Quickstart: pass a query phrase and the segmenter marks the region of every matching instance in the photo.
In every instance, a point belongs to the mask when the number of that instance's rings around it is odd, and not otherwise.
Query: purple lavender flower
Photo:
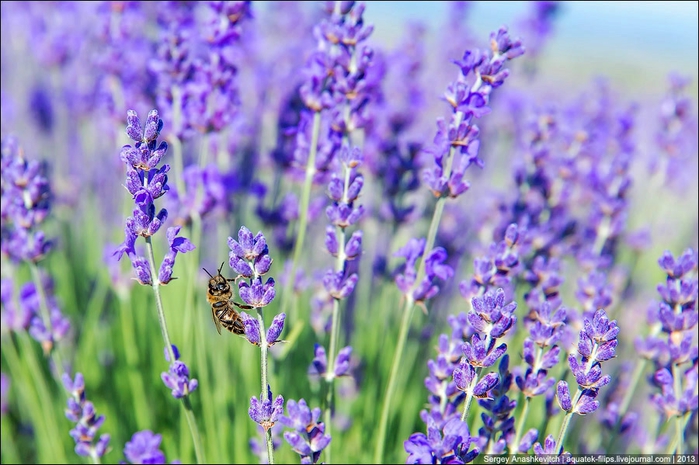
[[[697,159],[693,155],[697,150],[697,131],[696,108],[693,108],[692,101],[687,95],[690,82],[690,78],[673,73],[668,76],[669,86],[668,91],[660,106],[660,124],[656,136],[656,143],[660,152],[658,157],[654,157],[651,166],[653,171],[664,169],[665,182],[667,186],[678,192],[685,188],[695,177]]]
[[[511,297],[513,291],[511,281],[520,272],[519,249],[521,238],[520,230],[516,224],[510,224],[505,231],[503,240],[497,243],[492,242],[485,256],[474,259],[474,273],[470,280],[462,281],[459,286],[460,293],[465,298],[470,301],[475,297],[497,288],[502,288],[507,296]]]
[[[499,383],[491,390],[492,399],[479,399],[479,405],[485,410],[481,415],[484,426],[479,430],[478,441],[479,448],[493,454],[501,454],[509,444],[513,443],[515,438],[515,419],[512,415],[517,404],[515,400],[510,399],[507,395],[512,385],[513,376],[509,371],[509,356],[505,355],[501,360],[498,369]],[[515,447],[521,452],[526,452],[539,435],[535,429],[530,431]],[[484,448],[487,443],[487,449]]]
[[[30,261],[35,263],[39,261],[50,251],[52,244],[38,228],[49,213],[52,196],[48,179],[44,173],[45,169],[44,164],[34,160],[28,161],[25,157],[24,152],[15,138],[3,138],[0,151],[2,156],[2,191],[1,196],[2,212],[1,225],[2,253],[10,258],[13,262]]]
[[[434,166],[425,170],[423,174],[423,181],[436,197],[457,197],[470,188],[468,183],[463,180],[466,170],[473,164],[483,167],[483,162],[478,156],[480,142],[478,138],[480,132],[473,120],[486,114],[491,110],[488,106],[490,95],[493,89],[503,84],[510,72],[504,68],[505,62],[525,53],[519,40],[513,42],[503,26],[497,33],[491,33],[491,52],[476,50],[467,50],[461,61],[454,62],[462,70],[457,79],[448,86],[444,99],[452,106],[452,114],[448,123],[440,118],[437,123],[438,130],[434,140],[434,147],[430,151],[434,161]]]
[[[363,156],[358,147],[350,151],[344,146],[338,157],[341,164],[341,172],[333,175],[328,187],[328,194],[332,201],[331,205],[327,207],[326,212],[328,218],[333,226],[327,226],[325,244],[328,252],[337,258],[335,268],[327,271],[323,281],[326,289],[335,299],[340,300],[349,297],[355,286],[359,276],[355,273],[348,273],[350,261],[359,257],[361,253],[362,234],[360,230],[354,231],[349,239],[346,239],[346,228],[355,224],[361,217],[364,211],[363,206],[354,204],[361,192],[363,184],[363,176],[357,172],[357,168],[363,163]]]
[[[126,134],[136,142],[134,146],[126,145],[122,148],[120,156],[127,167],[126,189],[131,193],[136,204],[133,215],[126,220],[125,240],[114,253],[120,260],[125,252],[130,259],[138,280],[142,285],[152,285],[153,281],[147,259],[137,253],[135,246],[136,240],[139,236],[149,238],[159,230],[167,218],[168,212],[163,208],[156,214],[155,200],[161,197],[169,190],[167,173],[169,169],[168,165],[156,168],[167,151],[167,143],[163,141],[158,144],[157,140],[164,124],[156,110],[151,110],[143,128],[135,111],[128,110]],[[194,249],[194,245],[185,238],[176,237],[180,229],[172,229],[167,232],[170,251],[164,258],[160,267],[159,278],[164,278],[170,282],[176,253],[185,253]]]
[[[230,211],[232,207],[228,196],[239,187],[237,182],[232,175],[223,174],[215,164],[210,164],[203,168],[196,165],[191,165],[184,168],[182,175],[184,193],[175,191],[171,199],[172,209],[175,213],[175,223],[179,225],[190,225],[193,218],[203,219],[217,211]]]
[[[197,389],[198,385],[198,380],[189,378],[189,370],[187,366],[184,362],[179,361],[179,352],[176,346],[172,344],[172,349],[175,357],[175,361],[171,361],[167,349],[165,349],[165,358],[170,364],[169,371],[161,373],[161,377],[166,387],[172,390],[173,397],[178,398],[182,398]]]
[[[160,449],[160,445],[162,438],[161,434],[156,434],[149,430],[143,430],[133,434],[130,441],[125,444],[123,453],[128,462],[132,464],[166,464],[165,454]]]
[[[414,464],[421,463],[425,464],[438,463],[470,463],[479,453],[478,449],[468,450],[473,442],[466,423],[456,418],[452,418],[441,429],[431,421],[428,424],[428,434],[418,433],[412,434],[408,440],[404,442],[404,448],[409,455],[405,462]]]
[[[530,66],[531,74],[535,71],[536,61],[542,50],[545,44],[553,32],[553,24],[555,19],[560,13],[561,7],[560,2],[552,1],[538,1],[530,3],[530,10],[527,15],[521,22],[523,27],[526,32],[525,39],[527,46],[527,61]]]
[[[242,276],[248,278],[262,276],[268,272],[272,262],[264,235],[260,232],[253,237],[252,233],[243,225],[238,232],[238,242],[229,236],[228,241],[228,245],[231,250],[229,253],[229,265]]]
[[[661,392],[654,392],[651,397],[651,404],[668,418],[679,417],[697,412],[698,398],[696,393],[697,373],[696,363],[699,351],[696,341],[696,328],[699,318],[697,311],[697,290],[699,286],[697,277],[698,255],[695,249],[687,249],[683,254],[675,259],[669,251],[664,252],[657,262],[666,274],[666,281],[656,287],[662,301],[652,307],[649,313],[649,322],[655,325],[656,331],[645,340],[637,340],[637,349],[646,357],[651,359],[656,367],[650,382]]]
[[[71,328],[70,321],[63,315],[56,299],[53,294],[53,280],[42,273],[42,284],[46,305],[48,309],[49,323],[43,321],[41,314],[41,297],[37,291],[35,283],[31,282],[26,283],[20,288],[19,299],[19,311],[14,322],[16,330],[26,329],[33,338],[42,345],[45,354],[49,354],[53,348],[56,341],[60,341],[66,337]],[[9,313],[8,317],[12,317],[14,302],[7,312]]]
[[[531,309],[529,317],[525,322],[530,334],[525,340],[523,346],[523,358],[527,366],[523,374],[516,376],[517,385],[527,398],[544,394],[550,390],[555,383],[555,378],[547,378],[548,371],[556,365],[559,359],[560,349],[555,343],[562,337],[566,319],[566,308],[559,308],[554,312],[549,302],[545,301],[537,307]]]
[[[284,400],[282,396],[278,395],[276,399],[272,400],[272,392],[269,384],[267,387],[267,393],[261,393],[259,399],[253,396],[250,401],[250,407],[248,412],[251,419],[263,427],[266,431],[273,427],[276,422],[283,418],[283,408]]]
[[[314,358],[308,370],[309,375],[319,376],[324,378],[329,381],[337,377],[346,376],[349,370],[352,351],[350,346],[345,347],[338,352],[332,373],[327,373],[327,357],[325,349],[322,345],[315,343]]]
[[[425,244],[425,239],[410,239],[406,245],[395,253],[395,256],[405,257],[406,261],[401,270],[396,276],[396,284],[403,294],[410,297],[417,302],[423,302],[433,297],[439,292],[439,288],[436,284],[437,279],[445,281],[453,276],[453,269],[448,265],[444,263],[447,259],[446,252],[442,247],[436,247],[430,252],[425,259],[425,275],[419,283],[416,283],[417,277],[417,266],[419,258],[423,256]]]
[[[95,437],[100,426],[104,423],[105,417],[101,415],[97,415],[92,402],[86,400],[84,379],[82,373],[77,373],[72,381],[68,374],[64,373],[62,379],[65,388],[69,395],[65,414],[68,419],[77,424],[69,433],[76,443],[75,452],[81,456],[88,456],[97,461],[107,452],[110,438],[109,434],[102,434],[95,443]]]
[[[175,263],[175,259],[178,253],[185,253],[194,250],[195,246],[187,239],[183,237],[177,237],[181,228],[178,226],[174,227],[168,228],[166,235],[169,243],[169,251],[165,256],[161,264],[158,278],[161,284],[168,284],[172,279],[173,268]]]
[[[242,277],[248,278],[248,282],[242,279],[239,283],[239,293],[242,300],[253,307],[260,308],[268,306],[274,298],[276,294],[274,279],[270,277],[263,284],[261,276],[267,273],[271,267],[272,261],[270,257],[266,240],[261,232],[254,236],[247,227],[243,226],[239,229],[238,242],[231,237],[228,238],[228,245],[231,250],[229,254],[229,266]]]
[[[581,360],[571,354],[568,359],[570,368],[580,389],[579,393],[572,401],[567,382],[563,381],[558,382],[557,391],[559,404],[563,410],[581,415],[592,413],[599,407],[599,403],[596,399],[600,388],[608,384],[612,380],[610,375],[602,375],[601,363],[616,357],[617,337],[620,331],[615,321],[609,321],[605,311],[601,309],[594,313],[592,320],[584,318],[584,327],[580,334],[578,349]]]
[[[570,453],[566,452],[560,455],[554,436],[550,434],[545,438],[543,447],[539,442],[534,444],[533,449],[534,454],[538,456],[546,455],[547,456],[561,456],[561,460],[565,460],[565,458],[570,456]]]
[[[281,415],[280,421],[283,425],[293,430],[284,432],[285,439],[296,453],[300,455],[302,463],[318,463],[322,450],[326,448],[331,441],[331,437],[325,434],[325,424],[319,421],[321,416],[321,410],[318,408],[310,409],[303,398],[298,401],[290,400],[287,403],[287,408],[288,416]]]

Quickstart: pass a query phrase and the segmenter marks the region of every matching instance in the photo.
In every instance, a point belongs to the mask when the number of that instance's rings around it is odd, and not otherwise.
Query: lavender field
[[[420,4],[376,2],[1,2],[2,283],[1,380],[1,463],[514,463],[570,463],[577,454],[667,454],[674,463],[697,463],[699,192],[696,44],[683,40],[684,26],[655,37],[649,27],[638,46],[604,40],[593,27],[571,42],[570,29],[580,4],[551,2],[499,5],[483,21],[473,14],[491,7],[467,2]],[[635,34],[601,14],[595,25]]]

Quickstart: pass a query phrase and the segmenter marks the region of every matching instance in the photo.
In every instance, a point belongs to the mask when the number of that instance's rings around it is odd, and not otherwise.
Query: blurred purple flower
[[[175,344],[172,347],[175,357],[175,361],[170,361],[167,349],[165,349],[165,359],[170,362],[169,371],[161,373],[161,377],[166,387],[172,390],[172,394],[174,398],[182,398],[197,389],[198,385],[198,380],[189,378],[189,370],[187,366],[184,362],[179,361],[179,352]]]
[[[470,446],[474,441],[470,434],[466,423],[457,418],[452,418],[441,429],[431,420],[428,424],[428,434],[418,433],[412,434],[408,440],[403,443],[408,456],[405,463],[423,463],[427,464],[437,463],[441,464],[448,463],[470,463],[479,453],[478,449],[469,450]]]
[[[166,464],[165,454],[160,449],[160,445],[162,438],[161,434],[156,434],[149,430],[143,430],[133,434],[130,441],[126,442],[123,452],[129,463],[134,464]]]
[[[313,464],[318,463],[322,450],[326,448],[331,441],[331,437],[325,434],[325,424],[319,421],[322,412],[319,408],[310,409],[303,398],[298,401],[290,400],[287,403],[287,408],[288,416],[281,415],[280,421],[284,426],[293,430],[284,432],[284,438],[294,451],[301,456],[301,463],[308,463]]]
[[[86,400],[84,379],[82,373],[77,373],[72,380],[68,374],[64,373],[62,377],[62,382],[69,395],[65,416],[77,425],[69,432],[76,442],[75,453],[81,456],[88,456],[95,460],[99,459],[107,452],[110,438],[110,434],[102,434],[95,444],[95,437],[99,429],[106,419],[103,415],[97,415],[93,403]]]

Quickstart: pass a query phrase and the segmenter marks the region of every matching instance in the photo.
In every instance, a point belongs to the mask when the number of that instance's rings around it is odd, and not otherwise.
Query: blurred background
[[[153,107],[154,84],[147,67],[162,33],[155,18],[165,10],[152,2],[77,3],[73,2],[2,2],[2,136],[17,135],[30,159],[47,160],[55,201],[46,235],[58,238],[56,251],[42,263],[56,280],[56,294],[74,328],[75,339],[65,343],[77,370],[84,372],[90,398],[107,418],[104,430],[113,434],[111,462],[121,459],[121,449],[134,431],[148,427],[163,435],[163,447],[169,459],[191,460],[193,456],[185,420],[159,379],[165,363],[149,289],[134,285],[129,261],[107,268],[115,247],[123,238],[124,219],[134,208],[124,188],[124,167],[118,156],[121,145],[130,143],[123,131],[126,109],[137,109],[142,121]],[[492,100],[493,112],[478,123],[483,132],[484,171],[471,171],[472,194],[455,201],[440,231],[462,237],[464,251],[451,291],[455,295],[457,282],[469,276],[473,259],[495,238],[486,225],[498,195],[512,193],[512,163],[521,154],[513,136],[531,110],[553,102],[563,108],[577,102],[606,105],[607,88],[615,111],[635,101],[639,106],[635,140],[639,158],[634,159],[628,231],[646,231],[651,239],[637,258],[634,301],[623,301],[625,316],[637,326],[662,276],[656,261],[665,248],[676,254],[697,244],[696,126],[681,168],[689,182],[674,190],[676,178],[654,175],[649,166],[664,156],[657,147],[661,108],[667,96],[671,71],[689,78],[690,120],[695,117],[698,73],[697,2],[560,2],[547,38],[537,43],[525,21],[532,18],[533,2],[366,2],[365,22],[375,27],[368,41],[390,72],[383,84],[387,104],[381,115],[411,111],[404,101],[414,83],[424,102],[402,139],[429,147],[434,137],[436,118],[449,115],[442,95],[459,70],[449,60],[460,59],[465,48],[486,48],[489,34],[506,24],[514,38],[521,37],[528,53],[509,66],[512,75]],[[204,295],[207,278],[200,267],[215,269],[228,252],[225,239],[243,224],[271,238],[273,229],[256,214],[255,207],[271,206],[258,182],[274,187],[273,173],[280,169],[271,155],[289,96],[297,96],[304,62],[316,45],[311,32],[322,16],[319,2],[289,3],[252,2],[252,19],[244,24],[236,62],[240,106],[217,147],[234,161],[234,215],[223,207],[207,218],[197,252],[177,259],[176,279],[164,297],[174,340],[202,385],[193,400],[196,413],[203,411],[207,453],[213,462],[254,461],[247,441],[258,433],[247,415],[247,401],[260,388],[257,364],[258,350],[238,338],[216,336]],[[399,326],[399,294],[389,278],[378,300],[372,290],[372,260],[363,260],[355,330],[348,335],[364,377],[344,389],[359,398],[343,410],[345,435],[337,435],[338,449],[350,451],[349,460],[369,463],[373,442],[377,405],[391,361],[380,346],[394,340]],[[405,383],[396,402],[401,404],[390,459],[403,460],[402,440],[425,426],[416,413],[425,405],[425,359],[433,355],[436,337],[446,326],[444,315],[456,309],[446,299],[431,308],[431,319],[420,317],[420,334],[411,334]],[[17,441],[23,461],[58,459],[45,438],[59,438],[67,460],[78,462],[63,414],[65,400],[58,387],[50,402],[54,417],[39,409],[33,416],[12,409],[11,427],[2,431]],[[323,341],[296,311],[289,312],[288,329],[299,328],[274,365],[272,386],[281,386],[286,399],[305,397],[316,406],[320,389],[305,378],[314,342]],[[390,251],[382,250],[395,265],[391,251],[426,230],[425,221],[401,228]],[[320,281],[315,272],[330,264],[329,253],[308,253],[307,282]],[[378,212],[381,175],[372,174],[361,199]],[[424,27],[424,41],[403,54],[418,62],[418,71],[407,79],[400,79],[407,65],[399,56]],[[182,149],[186,160],[196,166],[201,146],[216,145],[216,138],[190,140]],[[318,207],[306,243],[322,244],[326,217]],[[270,247],[275,259],[273,277],[283,276],[284,242],[275,237]],[[412,193],[419,212],[431,213],[432,195],[423,186]],[[376,216],[362,224],[368,242],[380,236],[383,219]],[[57,424],[34,435],[27,426],[51,417]],[[300,192],[298,179],[284,176],[281,192]],[[311,286],[299,298],[300,312],[309,312]],[[166,137],[172,133],[172,120],[159,105]],[[328,202],[322,185],[315,188],[321,206]],[[46,373],[38,346],[27,344]],[[114,85],[129,83],[120,101]],[[280,461],[297,459],[286,446]],[[185,299],[196,311],[178,312]],[[123,30],[109,26],[120,13]],[[12,406],[22,392],[16,389],[9,394]],[[605,77],[608,87],[595,88],[598,77]],[[293,236],[293,223],[281,235]],[[178,205],[172,208],[171,220],[177,218]],[[567,300],[573,302],[571,278]]]

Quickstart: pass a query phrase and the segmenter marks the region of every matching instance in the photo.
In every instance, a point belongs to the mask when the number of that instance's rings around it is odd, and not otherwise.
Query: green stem
[[[340,301],[337,299],[333,299],[332,321],[328,359],[327,371],[325,381],[326,381],[327,389],[324,410],[324,417],[326,434],[332,437],[332,413],[334,406],[334,366],[339,336],[339,325]],[[325,457],[326,463],[331,463],[331,445],[329,444],[325,450]],[[341,240],[344,241],[344,233]]]
[[[510,452],[511,456],[514,456],[518,451],[519,445],[526,422],[530,405],[531,397],[525,397],[524,402],[523,409],[520,415],[519,423],[517,427],[515,440],[513,444],[513,447]],[[522,393],[520,393],[520,401],[522,397]]]
[[[189,393],[182,398],[185,415],[192,437],[195,450],[195,455],[197,459],[197,463],[201,464],[206,463],[204,453],[202,446],[202,442],[194,414],[189,397]]]
[[[385,445],[387,426],[391,400],[393,400],[394,393],[396,386],[398,374],[400,368],[411,320],[415,306],[415,303],[409,295],[404,309],[399,335],[388,384],[384,397],[379,426],[377,443],[374,458],[374,463],[382,463]]]
[[[17,333],[15,338],[9,337],[7,343],[3,343],[2,356],[9,366],[9,370],[13,386],[20,386],[20,389],[13,389],[22,402],[20,406],[26,409],[29,423],[36,426],[36,449],[37,455],[36,460],[40,462],[48,462],[52,460],[63,462],[67,460],[63,454],[63,449],[57,441],[60,436],[61,432],[54,423],[53,415],[47,414],[47,407],[43,403],[50,398],[46,397],[48,390],[44,385],[45,379],[38,369],[35,360],[22,360],[15,345],[24,336]],[[25,353],[26,358],[35,358],[33,353]],[[43,457],[46,451],[50,451],[47,457]],[[60,454],[64,458],[59,458],[56,453]],[[3,436],[6,431],[3,427]],[[40,446],[46,443],[46,447]],[[30,344],[25,344],[25,348]]]
[[[635,368],[628,385],[629,387],[625,393],[619,408],[616,421],[611,433],[606,450],[609,451],[616,449],[612,449],[620,433],[621,424],[624,416],[627,411],[634,393],[636,392],[633,387],[637,386],[648,362],[648,359],[640,359],[636,364]]]
[[[50,341],[44,341],[42,345],[45,355],[50,359],[52,358],[55,366],[57,379],[59,383],[64,372],[64,366],[62,362],[59,350],[55,346],[53,339],[53,329],[47,302],[46,294],[43,287],[39,270],[35,262],[28,262],[39,299],[39,306],[42,319],[46,328],[50,335]]]
[[[557,441],[558,451],[558,455],[561,455],[563,451],[563,443],[565,439],[570,421],[577,403],[581,396],[582,392],[579,387],[571,404],[572,408],[570,412],[566,413],[562,424],[559,433]]]
[[[138,368],[138,346],[134,337],[135,331],[133,321],[133,314],[127,314],[126,309],[131,308],[129,296],[120,297],[120,307],[119,312],[121,321],[122,333],[127,365],[128,366],[127,377],[133,393],[144,393],[143,381]],[[150,427],[148,412],[148,406],[142,396],[133,395],[136,422],[139,429],[146,429]]]
[[[666,454],[671,455],[681,455],[683,450],[684,439],[682,434],[687,426],[690,418],[690,414],[688,413],[683,416],[677,416],[676,418],[680,419],[680,420],[677,426],[682,429],[678,430],[676,435],[669,445],[666,451]],[[656,433],[656,438],[658,435]]]
[[[268,348],[263,315],[261,307],[256,307],[257,317],[259,323],[261,358],[261,395],[260,402],[263,402],[263,398],[268,395]],[[269,464],[274,464],[274,457],[273,442],[271,432],[271,428],[265,428],[265,434]],[[272,402],[271,397],[268,401]]]
[[[291,295],[296,274],[300,260],[306,233],[308,212],[313,181],[313,178],[316,172],[315,162],[320,129],[321,117],[321,111],[316,111],[313,118],[312,135],[310,148],[306,168],[306,175],[303,188],[300,206],[297,236],[294,246],[291,271],[285,284],[281,307],[282,313],[286,313]]]
[[[402,358],[415,304],[411,292],[406,298],[406,303],[401,324],[398,342],[397,343],[387,389],[384,397],[374,458],[375,463],[381,463],[383,458],[390,405],[396,386],[398,372],[402,362]],[[418,265],[418,270],[415,284],[419,285],[425,275],[425,257],[433,248],[436,238],[437,232],[446,201],[446,197],[440,197],[437,201],[431,222],[423,254],[423,258]],[[453,155],[453,149],[450,149],[449,155],[447,161],[447,167],[446,172],[450,172]]]
[[[461,417],[461,421],[467,422],[468,417],[473,399],[473,392],[472,392],[480,377],[481,372],[483,367],[477,367],[475,374],[475,379],[473,380],[468,392],[465,400],[464,409]],[[486,342],[486,346],[488,345]]]
[[[325,422],[325,427],[328,435],[332,437],[332,424],[331,420],[334,407],[334,365],[339,345],[340,313],[340,299],[333,299],[333,305],[328,360],[326,379],[327,386],[326,403],[324,412]],[[345,248],[346,244],[346,237],[345,228],[337,226],[336,231],[338,243],[338,251],[336,259],[335,270],[338,274],[344,270],[347,259]],[[351,177],[351,167],[344,166],[343,202],[348,203],[347,194],[349,189]],[[326,449],[326,456],[327,463],[331,463],[332,449],[332,441]]]
[[[55,409],[53,408],[52,397],[44,375],[41,370],[39,362],[33,349],[35,347],[26,333],[18,334],[18,339],[22,347],[22,353],[26,355],[23,361],[28,362],[29,369],[32,373],[32,377],[37,388],[37,393],[40,400],[41,408],[41,416],[44,420],[49,431],[54,431],[50,434],[51,450],[51,454],[58,462],[64,462],[68,459],[65,458],[63,444],[59,439],[64,433],[58,426],[54,415]]]
[[[170,359],[170,363],[174,363],[176,359],[172,348],[166,323],[160,292],[160,283],[158,279],[158,272],[155,266],[155,261],[152,242],[152,238],[149,236],[145,238],[152,283],[152,287],[155,298],[157,308],[159,324],[161,329],[161,333]]]
[[[160,291],[160,284],[157,271],[155,267],[155,262],[152,243],[152,238],[149,236],[145,238],[152,283],[152,287],[156,302],[159,322],[163,339],[165,343],[171,365],[176,360],[172,346],[168,333]],[[183,402],[194,444],[197,463],[205,463],[201,441],[197,426],[188,399]],[[183,400],[189,395],[188,391]]]
[[[681,415],[675,415],[676,432],[677,444],[677,449],[676,453],[680,455],[684,453],[684,428]],[[679,368],[677,364],[673,363],[672,367],[672,371],[674,382],[675,398],[679,400],[682,396],[681,381],[681,374]]]

